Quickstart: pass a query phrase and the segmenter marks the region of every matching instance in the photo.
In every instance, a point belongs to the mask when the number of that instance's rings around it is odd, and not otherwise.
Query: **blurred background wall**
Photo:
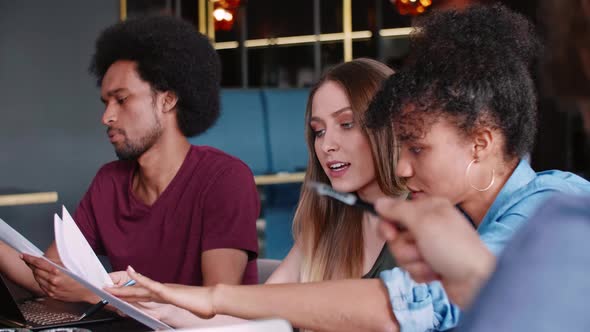
[[[37,191],[58,191],[60,204],[64,204],[72,213],[98,168],[104,163],[115,157],[100,120],[103,109],[99,99],[99,91],[87,70],[94,46],[94,42],[100,30],[118,20],[119,14],[119,0],[55,0],[47,1],[25,0],[14,1],[0,0],[0,188],[14,188]],[[0,207],[0,217],[25,232],[28,237],[44,249],[53,238],[53,212],[58,212],[58,204],[10,207]]]

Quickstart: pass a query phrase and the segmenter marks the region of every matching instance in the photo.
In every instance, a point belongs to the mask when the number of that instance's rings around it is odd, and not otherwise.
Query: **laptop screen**
[[[17,302],[22,299],[26,299],[26,295],[23,290],[19,292],[14,284],[8,280],[0,273],[0,315],[4,318],[12,321],[21,322],[25,322],[25,319],[18,307]]]

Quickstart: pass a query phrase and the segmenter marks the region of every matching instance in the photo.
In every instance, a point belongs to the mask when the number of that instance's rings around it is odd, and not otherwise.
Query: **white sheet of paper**
[[[266,320],[260,320],[241,323],[228,324],[227,326],[223,326],[203,328],[189,328],[178,330],[176,331],[181,332],[249,332],[292,332],[293,330],[288,321],[281,319],[270,319]]]
[[[155,330],[173,330],[173,328],[139,309],[126,302],[121,300],[100,288],[95,286],[83,278],[60,266],[52,262],[49,262],[54,266],[64,273],[71,277],[98,296],[110,303],[108,304],[113,306],[128,316]]]
[[[55,236],[58,252],[63,263],[67,269],[84,279],[98,288],[102,288],[106,286],[113,286],[113,282],[96,255],[79,229],[71,216],[65,207],[62,207],[62,220],[55,214],[54,219]]]
[[[39,257],[74,279],[101,298],[106,300],[116,308],[130,317],[155,330],[173,330],[170,326],[158,320],[137,308],[117,298],[103,290],[103,283],[100,283],[101,286],[95,286],[93,282],[88,281],[83,277],[61,266],[56,264],[43,256],[44,253],[0,218],[0,239],[12,247],[19,252]],[[65,243],[77,242],[68,238],[68,232],[61,232],[67,228],[67,222],[62,221],[56,214],[54,220],[54,224],[61,223],[57,225],[56,240],[61,237],[61,241],[68,239]],[[100,266],[104,270],[98,259],[84,238],[84,242],[96,260],[94,267]],[[73,222],[70,215],[65,210],[64,216]],[[109,281],[112,286],[112,282],[105,270],[104,272]],[[81,234],[76,225],[75,230]],[[61,251],[59,256],[63,258]],[[70,227],[69,231],[73,230]]]
[[[39,257],[43,256],[43,252],[28,240],[0,218],[0,239],[7,244],[16,250],[21,253],[28,254],[34,256]]]

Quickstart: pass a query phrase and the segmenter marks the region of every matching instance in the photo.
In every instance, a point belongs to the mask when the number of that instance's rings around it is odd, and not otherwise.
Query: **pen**
[[[371,213],[376,216],[378,216],[373,204],[367,202],[362,200],[356,195],[352,193],[346,193],[337,191],[327,184],[313,181],[308,182],[308,186],[314,189],[319,195],[326,196],[333,198],[341,202],[351,206],[356,206],[362,209]],[[401,231],[405,230],[404,226],[394,222],[396,228]]]
[[[106,305],[108,304],[108,301],[107,301],[103,299],[101,301],[93,305],[87,310],[82,314],[78,320],[81,320],[85,318],[90,316],[101,309]],[[132,280],[127,281],[122,287],[131,286],[135,285],[136,281],[132,279]]]

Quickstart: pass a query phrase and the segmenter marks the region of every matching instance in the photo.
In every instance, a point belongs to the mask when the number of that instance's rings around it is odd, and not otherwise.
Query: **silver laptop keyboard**
[[[77,321],[80,317],[73,314],[60,312],[59,313],[50,311],[46,306],[40,303],[33,301],[27,301],[27,302],[20,304],[19,307],[25,318],[28,322],[40,325],[48,325],[57,323],[66,322]]]

